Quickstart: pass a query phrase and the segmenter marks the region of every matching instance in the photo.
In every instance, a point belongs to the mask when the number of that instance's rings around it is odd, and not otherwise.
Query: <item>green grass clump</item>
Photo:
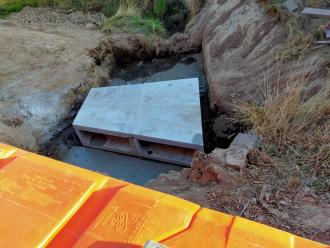
[[[166,35],[166,31],[162,24],[160,20],[152,18],[147,17],[143,17],[140,15],[116,15],[108,19],[103,28],[105,31],[109,31],[113,33],[139,33],[147,35],[155,35],[165,37]]]
[[[30,6],[34,7],[39,5],[39,0],[0,0],[0,17],[4,17],[7,16],[12,13],[15,12],[19,11],[26,6]]]
[[[63,9],[71,9],[85,11],[96,11],[104,13],[107,17],[113,16],[116,12],[120,4],[121,0],[0,0],[0,17],[4,17],[14,12],[21,11],[25,6],[38,7],[57,7]]]
[[[166,12],[168,7],[167,2],[167,0],[155,0],[153,7],[153,11],[156,18],[160,19],[164,19],[163,18]]]

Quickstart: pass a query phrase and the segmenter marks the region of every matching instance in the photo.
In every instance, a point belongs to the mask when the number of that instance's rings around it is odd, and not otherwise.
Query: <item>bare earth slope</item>
[[[96,47],[104,36],[102,32],[95,30],[88,30],[80,27],[75,23],[66,22],[58,24],[57,23],[31,24],[34,17],[28,15],[31,10],[28,9],[8,19],[0,22],[0,141],[32,150],[37,150],[39,145],[49,140],[58,130],[64,119],[68,117],[75,104],[82,100],[81,95],[93,86],[102,84],[108,76],[109,68],[105,65],[97,66],[88,54],[88,49]],[[47,9],[42,13],[47,17]]]
[[[211,104],[226,112],[231,110],[231,105],[237,98],[247,101],[252,99],[257,100],[260,96],[260,89],[264,82],[265,72],[272,71],[276,64],[276,57],[282,53],[284,49],[288,46],[287,42],[289,26],[294,24],[288,25],[287,20],[281,20],[280,13],[267,13],[266,7],[254,0],[249,1],[241,0],[207,0],[204,7],[200,12],[188,25],[185,32],[190,42],[183,42],[195,47],[202,47],[204,57],[205,69],[210,90],[209,91]],[[306,70],[305,66],[310,64],[315,60],[323,61],[325,59],[318,55],[325,54],[325,48],[321,51],[313,50],[312,53],[306,55],[302,60],[287,64],[283,64],[280,69],[283,74],[289,74],[295,71],[298,75],[301,68]],[[313,68],[312,66],[306,69],[316,73],[315,77],[319,78],[323,76],[324,68]],[[297,45],[301,45],[304,41],[299,41]],[[276,81],[277,79],[270,76],[271,80]],[[310,74],[307,70],[305,73]]]

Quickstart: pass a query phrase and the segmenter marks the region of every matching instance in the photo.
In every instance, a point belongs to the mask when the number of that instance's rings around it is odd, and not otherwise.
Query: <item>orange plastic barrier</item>
[[[64,248],[68,247],[111,248],[143,247],[147,240],[153,240],[173,248],[198,247],[213,248],[246,248],[254,247],[275,248],[281,247],[288,248],[319,248],[327,246],[266,226],[244,219],[202,208],[197,205],[172,196],[137,186],[27,152],[8,146],[0,144],[0,247],[45,247]]]

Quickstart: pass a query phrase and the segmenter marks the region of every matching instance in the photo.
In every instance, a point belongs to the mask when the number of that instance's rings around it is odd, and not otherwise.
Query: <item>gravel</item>
[[[101,13],[86,13],[79,11],[72,12],[57,10],[50,8],[37,8],[25,7],[22,11],[16,14],[10,15],[9,19],[14,21],[24,26],[38,26],[42,25],[51,26],[63,26],[80,28],[95,29],[102,26],[102,25],[107,19],[107,17]]]

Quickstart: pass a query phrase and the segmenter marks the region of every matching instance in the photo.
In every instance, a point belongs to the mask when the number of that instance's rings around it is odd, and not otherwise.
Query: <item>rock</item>
[[[190,179],[203,184],[207,184],[215,182],[220,183],[228,183],[233,181],[226,168],[226,166],[237,170],[245,169],[247,162],[247,156],[252,149],[256,146],[257,140],[257,136],[253,135],[240,133],[236,137],[228,149],[223,149],[217,148],[210,154],[205,154],[198,151],[195,155],[192,164]]]
[[[286,1],[281,5],[284,7],[284,8],[291,12],[297,12],[295,11],[299,10],[299,6],[297,4],[294,0],[288,0]]]
[[[241,133],[239,133],[235,138],[231,144],[231,147],[235,146],[240,147],[244,147],[248,149],[249,150],[253,149],[256,146],[258,138],[256,135]]]
[[[249,149],[239,146],[233,146],[229,148],[226,154],[226,166],[232,167],[232,168],[240,170],[245,168],[247,163],[247,156],[249,152]]]
[[[235,169],[239,169],[240,170],[245,168],[247,163],[247,156],[251,150],[255,147],[257,143],[258,137],[254,135],[248,134],[239,133],[235,138],[230,146],[227,150],[226,157],[226,165]]]
[[[212,153],[208,155],[210,156],[215,163],[224,164],[225,164],[226,160],[225,158],[226,156],[227,150],[225,149],[217,148],[215,149],[214,149]]]

